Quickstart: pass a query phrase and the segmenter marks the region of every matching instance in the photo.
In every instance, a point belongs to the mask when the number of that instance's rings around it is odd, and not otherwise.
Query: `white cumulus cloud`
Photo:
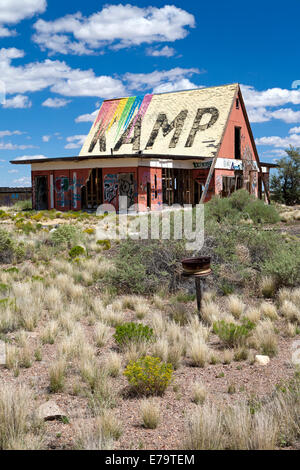
[[[7,29],[4,25],[10,25],[18,23],[24,19],[29,18],[35,15],[35,14],[42,13],[46,10],[47,4],[46,0],[1,0],[0,5],[0,36],[5,37],[12,36],[16,34],[14,30]]]
[[[59,98],[49,98],[43,102],[42,105],[42,106],[52,108],[58,108],[65,107],[69,102],[70,104],[70,100],[67,100]]]
[[[85,135],[76,135],[68,137],[66,139],[68,143],[65,147],[65,149],[75,149],[81,147],[84,143],[87,136]]]
[[[3,104],[4,109],[5,108],[23,109],[30,108],[32,105],[32,103],[28,97],[23,95],[16,95],[8,100],[7,98]]]
[[[146,54],[150,56],[157,57],[170,57],[174,56],[176,52],[174,48],[167,46],[162,47],[164,48],[159,49],[153,48],[149,48],[146,50]]]
[[[167,5],[161,8],[151,6],[143,8],[127,4],[105,5],[101,10],[87,17],[80,12],[62,17],[52,21],[47,21],[40,19],[34,25],[36,32],[33,37],[34,41],[44,50],[48,50],[52,53],[71,54],[91,54],[98,50],[102,50],[107,46],[117,49],[139,45],[143,43],[170,42],[184,38],[188,33],[188,27],[195,27],[195,19],[193,15],[173,5]]]

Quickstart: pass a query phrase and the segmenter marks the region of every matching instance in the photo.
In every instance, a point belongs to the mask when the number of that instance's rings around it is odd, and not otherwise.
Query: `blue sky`
[[[266,0],[253,0],[247,3],[234,0],[210,2],[200,0],[104,2],[90,0],[66,2],[54,0],[5,0],[0,6],[0,186],[21,186],[30,184],[30,167],[9,165],[9,159],[46,156],[52,157],[77,155],[102,99],[153,92],[172,91],[237,82],[241,84],[261,160],[270,162],[284,154],[284,149],[290,144],[300,147],[300,107],[299,26],[300,7],[299,0],[287,0],[283,3]],[[6,101],[2,100],[6,91]]]

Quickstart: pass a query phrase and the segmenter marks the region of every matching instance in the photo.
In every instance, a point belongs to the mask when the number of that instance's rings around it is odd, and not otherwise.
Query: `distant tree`
[[[284,151],[288,154],[278,161],[279,167],[276,175],[273,175],[271,179],[270,186],[273,200],[289,205],[300,204],[300,148],[294,148],[292,146]]]

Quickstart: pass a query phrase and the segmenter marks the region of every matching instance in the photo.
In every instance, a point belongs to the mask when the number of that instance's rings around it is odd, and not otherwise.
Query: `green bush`
[[[70,251],[69,252],[69,256],[72,258],[76,258],[80,256],[85,255],[86,253],[85,249],[81,246],[77,245],[77,246],[72,247]]]
[[[277,211],[273,205],[267,205],[261,200],[256,199],[252,201],[246,206],[244,210],[255,223],[266,223],[273,224],[279,222],[280,217]]]
[[[127,377],[133,391],[138,394],[145,395],[162,395],[171,381],[173,372],[173,368],[171,364],[164,363],[157,357],[147,356],[136,361],[130,361],[123,374]]]
[[[55,231],[51,233],[51,240],[54,246],[71,248],[72,246],[77,245],[83,239],[83,235],[78,229],[78,228],[72,225],[65,224],[59,226]]]
[[[3,229],[0,228],[0,263],[9,263],[13,260],[14,254],[14,244],[13,240],[8,232]]]
[[[184,241],[162,240],[145,240],[141,241],[127,240],[120,244],[119,249],[114,258],[115,268],[107,273],[105,279],[107,284],[116,288],[120,292],[126,293],[145,294],[155,293],[166,285],[171,291],[175,290],[179,283],[179,277],[178,273],[181,268],[180,261],[186,254]]]
[[[240,345],[245,343],[245,341],[248,337],[256,325],[248,320],[241,325],[236,324],[232,323],[228,323],[223,320],[213,324],[213,330],[216,335],[218,335],[221,340],[227,345],[231,347]]]
[[[205,212],[207,217],[215,219],[219,223],[225,220],[232,224],[234,224],[243,219],[249,219],[249,217],[256,223],[268,223],[272,224],[277,223],[280,219],[279,215],[274,206],[270,205],[266,205],[263,201],[251,196],[244,188],[233,193],[230,197],[224,198],[220,198],[220,196],[215,196],[205,205]]]
[[[294,243],[296,244],[291,243],[284,245],[278,246],[271,256],[264,261],[262,268],[262,274],[267,275],[274,277],[277,283],[277,287],[286,286],[298,286],[300,282],[300,247],[298,242]]]
[[[247,205],[249,205],[252,200],[253,202],[253,197],[250,195],[248,191],[244,189],[239,189],[241,190],[236,191],[230,196],[229,200],[231,207],[232,207],[240,211],[243,211]]]
[[[119,346],[123,347],[129,343],[134,342],[146,341],[150,341],[153,337],[153,329],[146,325],[139,323],[129,322],[123,324],[116,327],[116,332],[114,335],[114,337]]]

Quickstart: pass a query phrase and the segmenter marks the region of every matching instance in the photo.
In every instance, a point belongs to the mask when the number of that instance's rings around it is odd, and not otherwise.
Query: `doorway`
[[[35,206],[36,210],[48,210],[48,177],[46,176],[36,176],[35,179]]]
[[[90,176],[85,186],[82,187],[81,192],[81,205],[82,209],[86,209],[95,210],[101,205],[103,201],[102,192],[102,169],[96,168],[91,170]]]

